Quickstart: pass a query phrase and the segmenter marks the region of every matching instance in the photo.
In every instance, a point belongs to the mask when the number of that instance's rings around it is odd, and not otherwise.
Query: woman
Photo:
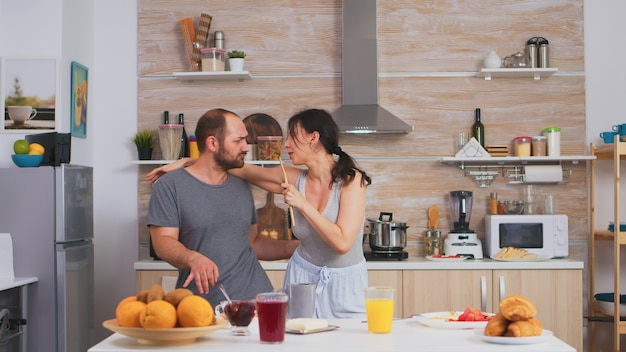
[[[288,264],[284,284],[286,288],[291,283],[317,283],[315,317],[322,318],[362,318],[365,314],[365,304],[364,289],[367,285],[367,271],[362,248],[363,225],[365,218],[366,188],[371,182],[370,177],[357,167],[353,159],[338,146],[339,129],[328,112],[318,109],[309,109],[299,112],[288,120],[288,135],[284,146],[293,164],[297,166],[304,165],[305,169],[286,167],[288,183],[285,183],[281,168],[267,168],[246,164],[243,168],[229,170],[233,174],[268,191],[283,194],[285,202],[294,209],[293,233],[301,242]],[[165,172],[192,163],[192,160],[180,161],[155,169],[146,176],[152,182]],[[339,156],[336,161],[332,154]]]

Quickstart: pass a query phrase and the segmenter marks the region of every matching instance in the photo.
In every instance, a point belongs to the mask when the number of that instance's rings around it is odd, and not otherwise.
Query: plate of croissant
[[[484,329],[479,329],[475,332],[486,342],[501,344],[529,344],[538,343],[544,341],[554,334],[550,331],[544,329],[540,320],[536,318],[537,310],[534,304],[524,296],[516,294],[505,297],[499,304],[499,310],[494,317],[489,320]]]
[[[494,336],[488,336],[484,335],[484,331],[481,329],[476,329],[475,332],[484,341],[491,343],[507,345],[514,345],[533,344],[542,342],[547,340],[547,339],[554,334],[548,330],[543,329],[541,335],[536,336],[520,337]]]

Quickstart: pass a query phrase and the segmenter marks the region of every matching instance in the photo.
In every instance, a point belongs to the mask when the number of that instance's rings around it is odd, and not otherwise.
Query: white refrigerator
[[[0,232],[12,233],[15,276],[38,277],[38,282],[29,286],[28,297],[27,338],[27,350],[31,352],[84,352],[94,344],[94,255],[93,232],[93,171],[91,167],[66,164],[58,166],[45,166],[34,168],[0,168]]]

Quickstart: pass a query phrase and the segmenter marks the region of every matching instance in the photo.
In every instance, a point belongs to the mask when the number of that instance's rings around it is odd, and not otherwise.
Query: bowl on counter
[[[43,159],[43,154],[39,155],[31,154],[13,154],[11,156],[14,163],[19,167],[38,167],[41,163]]]
[[[524,207],[524,202],[520,200],[505,200],[507,201],[503,201],[505,214],[514,215],[519,215],[523,213]]]

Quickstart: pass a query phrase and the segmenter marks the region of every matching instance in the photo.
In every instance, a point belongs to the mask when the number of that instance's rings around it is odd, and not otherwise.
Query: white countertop
[[[393,322],[392,332],[388,334],[371,334],[367,332],[367,325],[358,319],[330,320],[329,324],[338,325],[339,328],[331,331],[306,335],[286,334],[283,344],[260,344],[257,325],[254,320],[250,326],[252,334],[248,336],[230,336],[228,329],[222,329],[201,337],[192,344],[163,346],[152,346],[139,344],[136,339],[115,333],[88,350],[92,352],[169,351],[176,352],[199,351],[224,352],[243,351],[329,351],[401,351],[474,352],[506,351],[515,352],[576,352],[573,348],[552,335],[544,342],[522,345],[505,345],[486,342],[473,330],[463,330],[441,329],[427,327],[412,319],[397,320]]]
[[[368,270],[491,270],[504,269],[509,270],[520,269],[524,270],[577,269],[583,269],[584,265],[583,261],[578,261],[567,259],[554,259],[546,261],[528,262],[507,262],[497,261],[490,259],[483,259],[479,260],[469,259],[464,261],[446,262],[428,260],[422,257],[415,257],[400,261],[367,261],[367,266]],[[154,260],[150,259],[139,261],[134,263],[134,270],[177,270],[165,261]],[[280,261],[261,261],[261,264],[265,270],[286,270],[287,262],[285,259]]]
[[[13,277],[9,278],[5,277],[0,277],[0,291],[6,290],[26,285],[32,283],[37,282],[39,278],[35,277]]]

